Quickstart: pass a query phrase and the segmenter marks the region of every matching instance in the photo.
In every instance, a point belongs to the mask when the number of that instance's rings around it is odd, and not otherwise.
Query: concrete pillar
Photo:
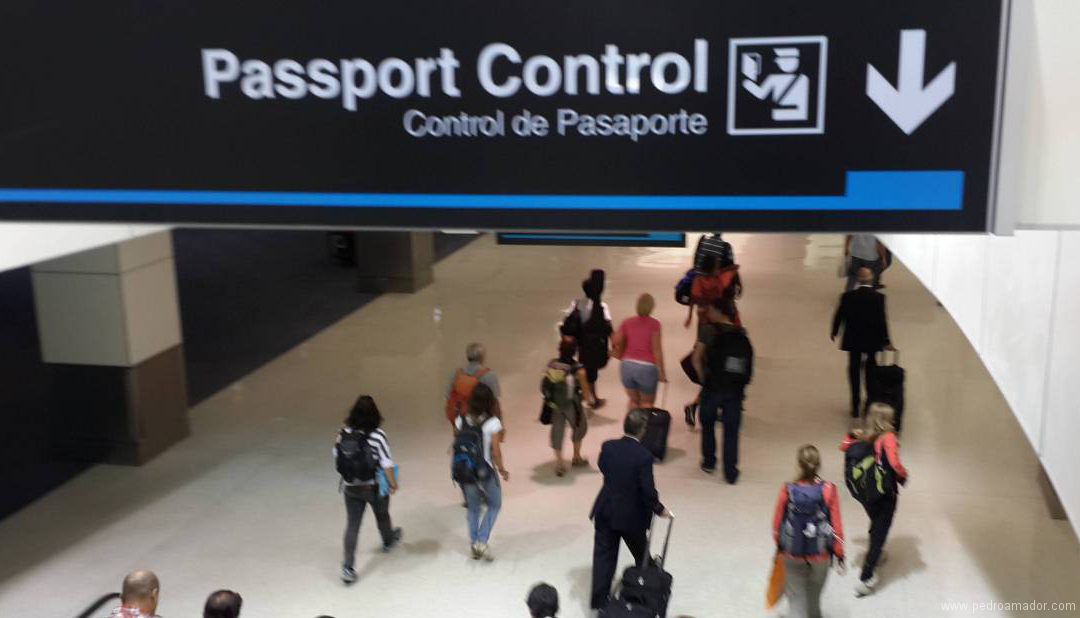
[[[359,291],[380,293],[387,292],[410,293],[418,291],[433,282],[433,265],[435,260],[434,232],[357,232],[355,239],[358,274],[357,285]]]
[[[50,408],[58,455],[71,459],[134,465],[142,464],[189,434],[186,379],[171,236],[167,231],[33,265],[31,269],[42,359],[53,366]]]

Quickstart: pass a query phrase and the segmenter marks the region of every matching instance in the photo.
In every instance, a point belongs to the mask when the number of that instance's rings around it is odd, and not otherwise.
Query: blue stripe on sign
[[[572,234],[517,233],[508,232],[501,232],[500,236],[507,239],[520,240],[551,240],[574,241],[615,242],[679,242],[685,240],[682,233],[647,233],[631,235],[606,234],[602,235]]]
[[[840,196],[711,196],[557,195],[431,194],[275,192],[255,191],[100,189],[0,189],[0,202],[12,203],[261,206],[307,207],[422,208],[573,210],[676,211],[955,211],[963,209],[963,171],[860,171],[847,173],[846,195]]]

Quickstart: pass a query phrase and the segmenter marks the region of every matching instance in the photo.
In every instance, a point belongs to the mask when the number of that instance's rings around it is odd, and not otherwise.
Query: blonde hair
[[[638,298],[636,306],[636,312],[638,316],[645,317],[649,316],[655,308],[655,301],[651,294],[643,293]]]
[[[821,462],[820,452],[815,446],[808,444],[798,448],[797,455],[798,475],[795,481],[813,482],[818,476],[818,472]]]
[[[874,440],[885,434],[895,432],[895,411],[893,407],[887,404],[881,403],[874,403],[869,406],[865,434],[867,439]]]

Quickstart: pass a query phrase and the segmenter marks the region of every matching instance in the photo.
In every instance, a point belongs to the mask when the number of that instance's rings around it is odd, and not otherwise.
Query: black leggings
[[[860,579],[865,581],[871,578],[879,560],[895,515],[898,496],[894,493],[883,497],[871,505],[863,505],[870,520],[870,527],[869,531],[870,541],[869,549],[865,559]]]

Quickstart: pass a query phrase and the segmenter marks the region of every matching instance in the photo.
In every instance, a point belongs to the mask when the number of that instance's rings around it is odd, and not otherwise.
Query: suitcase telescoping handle
[[[892,355],[892,365],[899,365],[900,361],[900,352],[897,348],[891,351]],[[876,356],[880,355],[880,358],[885,361],[889,360],[890,351],[886,350],[882,350],[874,355]],[[884,365],[884,363],[878,362],[879,365]]]
[[[662,552],[659,557],[659,561],[658,566],[663,570],[665,564],[674,520],[674,513],[672,512],[668,524],[663,547]],[[662,518],[654,515],[651,521],[647,536],[647,542],[646,549],[643,555],[643,559],[647,561],[651,559],[651,552],[653,533],[656,520]],[[642,564],[638,566],[644,567],[647,564]]]

